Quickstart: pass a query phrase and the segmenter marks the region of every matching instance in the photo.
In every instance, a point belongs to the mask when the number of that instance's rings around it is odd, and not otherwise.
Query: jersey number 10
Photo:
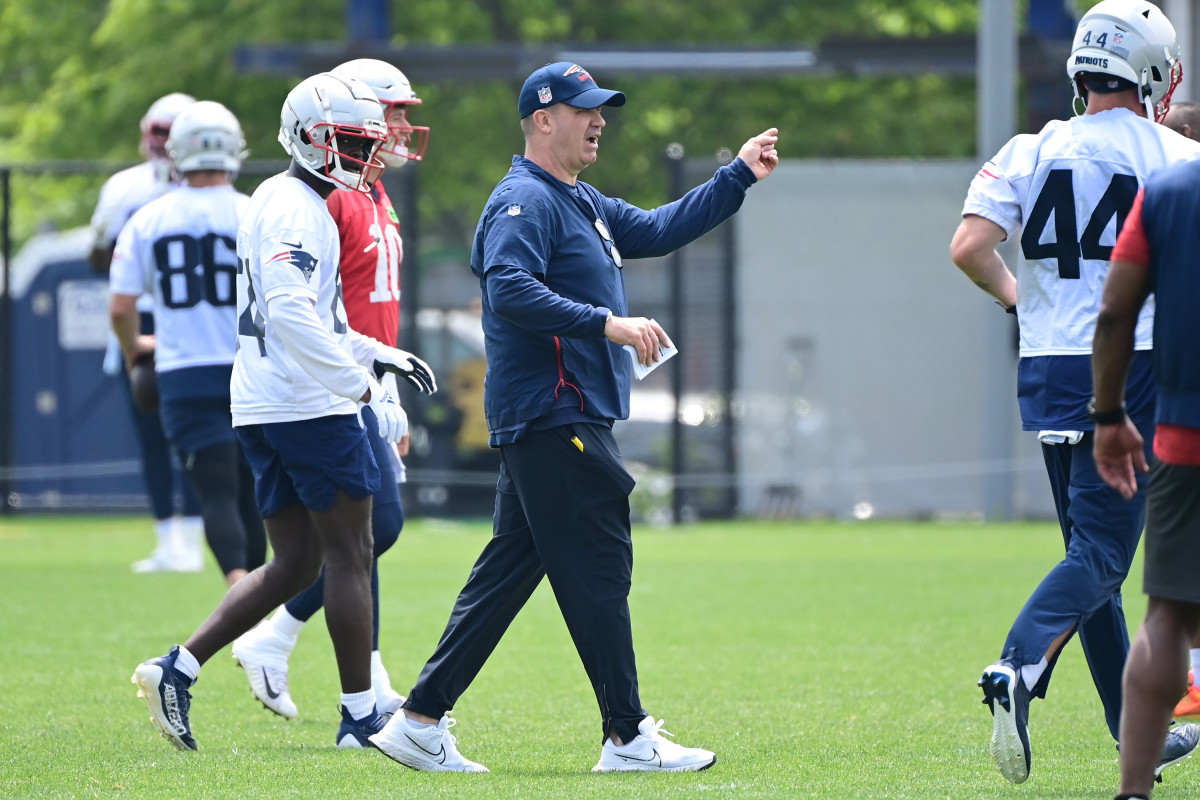
[[[1078,232],[1072,170],[1056,169],[1050,171],[1025,225],[1021,239],[1022,253],[1027,260],[1057,260],[1059,277],[1066,279],[1080,279],[1080,259],[1110,260],[1113,247],[1100,244],[1100,239],[1111,220],[1116,217],[1116,233],[1120,232],[1138,191],[1138,179],[1133,175],[1115,174],[1087,221],[1081,237]],[[1050,241],[1041,241],[1052,213],[1054,218],[1054,238]]]

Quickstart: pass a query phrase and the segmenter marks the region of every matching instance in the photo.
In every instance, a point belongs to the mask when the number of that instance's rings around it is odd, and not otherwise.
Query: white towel
[[[1052,445],[1066,443],[1072,445],[1076,445],[1082,438],[1085,432],[1079,431],[1041,430],[1038,434],[1038,438],[1041,443]]]

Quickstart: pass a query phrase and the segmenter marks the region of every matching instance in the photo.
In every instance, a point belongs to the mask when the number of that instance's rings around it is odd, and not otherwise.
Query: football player
[[[1114,738],[1118,739],[1122,694],[1122,671],[1130,648],[1120,589],[1131,565],[1145,521],[1144,490],[1130,502],[1101,480],[1092,457],[1094,422],[1089,413],[1092,382],[1090,354],[1103,285],[1116,236],[1145,177],[1167,165],[1200,157],[1200,146],[1160,125],[1182,73],[1175,30],[1159,8],[1146,0],[1103,0],[1081,17],[1066,67],[1085,112],[1068,121],[1051,121],[1040,133],[1015,136],[981,169],[970,185],[961,222],[951,244],[952,261],[971,279],[1017,317],[1019,328],[1018,398],[1024,429],[1038,432],[1065,543],[1066,555],[1045,577],[1018,614],[997,661],[985,668],[979,684],[993,715],[992,753],[997,769],[1010,782],[1026,781],[1031,765],[1027,710],[1032,697],[1044,698],[1056,660],[1066,642],[1077,633]],[[1127,392],[1128,411],[1145,437],[1147,458],[1152,444],[1151,314],[1144,314],[1137,331],[1137,348]],[[1200,735],[1195,725],[1184,725],[1168,734],[1159,770],[1191,754]],[[1023,256],[1015,277],[994,248],[1009,236],[1018,236]]]
[[[266,540],[254,495],[254,480],[237,444],[230,412],[230,381],[234,359],[236,243],[239,222],[249,198],[235,190],[232,183],[246,154],[243,133],[236,117],[220,103],[201,101],[187,106],[174,121],[165,146],[183,185],[138,210],[118,235],[110,273],[110,314],[126,363],[131,368],[140,355],[154,353],[161,422],[201,503],[206,539],[229,586],[265,562]],[[137,301],[140,296],[152,298],[155,336],[139,336]]]
[[[339,231],[343,293],[350,327],[387,344],[397,343],[399,320],[400,273],[403,251],[397,215],[381,181],[376,181],[367,192],[334,192],[326,203]],[[267,708],[290,719],[298,713],[288,685],[288,659],[302,627],[323,605],[324,578],[278,609],[272,617],[234,642],[232,652],[244,669],[256,698]],[[357,59],[336,67],[331,74],[360,80],[372,89],[383,105],[388,134],[377,155],[391,170],[422,159],[428,145],[429,127],[412,126],[407,117],[413,107],[421,103],[405,75],[390,63],[373,59]],[[397,539],[405,519],[398,487],[404,475],[401,457],[408,452],[407,430],[396,447],[388,443],[368,426],[368,435],[381,475],[381,487],[374,497],[372,520],[375,559],[388,550]],[[374,618],[372,661],[372,681],[380,713],[393,714],[406,699],[393,690],[379,650],[379,582],[377,564],[372,570],[371,583]],[[395,374],[387,373],[381,384],[395,394]]]
[[[339,747],[363,747],[386,720],[377,710],[370,672],[372,631],[370,580],[372,565],[371,496],[379,490],[380,475],[363,426],[375,426],[384,440],[397,442],[406,423],[393,394],[382,387],[375,375],[392,370],[422,392],[436,392],[435,376],[421,359],[352,330],[347,324],[339,275],[340,249],[338,232],[325,201],[334,190],[368,192],[384,167],[375,154],[388,135],[382,108],[372,91],[363,83],[323,73],[304,80],[289,92],[281,112],[280,142],[293,160],[287,172],[265,180],[253,194],[240,226],[237,243],[237,343],[231,387],[233,423],[256,480],[256,494],[275,557],[231,588],[215,611],[181,646],[138,666],[133,677],[161,733],[179,749],[196,749],[189,722],[190,692],[202,664],[281,604],[313,583],[325,566],[325,616],[340,673],[342,722],[335,738]]]
[[[118,378],[129,406],[138,443],[143,477],[154,516],[157,545],[150,556],[133,564],[134,572],[199,571],[204,564],[199,540],[203,534],[199,504],[186,481],[182,481],[183,518],[176,520],[174,494],[177,474],[158,414],[151,410],[142,410],[134,401],[127,373],[122,367],[120,349],[115,337],[110,340],[103,371]],[[194,98],[181,92],[162,96],[152,104],[140,121],[141,137],[139,149],[146,160],[142,164],[117,172],[103,184],[91,224],[94,238],[90,259],[93,270],[108,276],[117,235],[136,211],[147,203],[165,194],[177,185],[166,150],[166,143],[172,123],[180,113],[194,102]],[[153,334],[153,320],[150,297],[139,300],[140,322],[144,334]]]

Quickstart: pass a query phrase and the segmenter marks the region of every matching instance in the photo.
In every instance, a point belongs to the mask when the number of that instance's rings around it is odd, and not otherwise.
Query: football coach
[[[580,172],[597,161],[608,109],[626,104],[624,93],[601,88],[581,66],[559,61],[532,72],[519,92],[518,109],[526,147],[491,194],[477,227],[470,264],[480,283],[488,365],[484,400],[491,446],[501,450],[493,533],[456,602],[443,635],[403,708],[372,741],[394,759],[416,769],[486,771],[458,754],[447,714],[470,684],[543,577],[547,577],[596,696],[602,720],[603,744],[596,771],[640,770],[683,771],[706,769],[716,761],[712,751],[676,745],[641,705],[628,603],[633,565],[629,495],[634,485],[611,433],[614,421],[628,418],[632,360],[624,345],[634,348],[641,365],[652,366],[672,343],[656,321],[630,314],[622,270],[631,259],[664,256],[708,232],[738,211],[750,186],[770,175],[778,163],[775,127],[749,139],[731,163],[677,201],[647,212],[579,181]]]

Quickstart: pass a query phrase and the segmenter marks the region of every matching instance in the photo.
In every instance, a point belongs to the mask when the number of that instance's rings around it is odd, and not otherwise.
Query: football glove
[[[381,378],[384,372],[392,372],[403,378],[421,393],[432,394],[437,391],[436,379],[430,367],[421,359],[406,351],[381,345],[377,350],[374,365],[374,370],[377,378]]]
[[[366,404],[376,416],[379,435],[387,442],[396,443],[408,432],[408,422],[406,413],[398,402],[395,394],[382,386],[377,380],[369,378],[370,399]]]

